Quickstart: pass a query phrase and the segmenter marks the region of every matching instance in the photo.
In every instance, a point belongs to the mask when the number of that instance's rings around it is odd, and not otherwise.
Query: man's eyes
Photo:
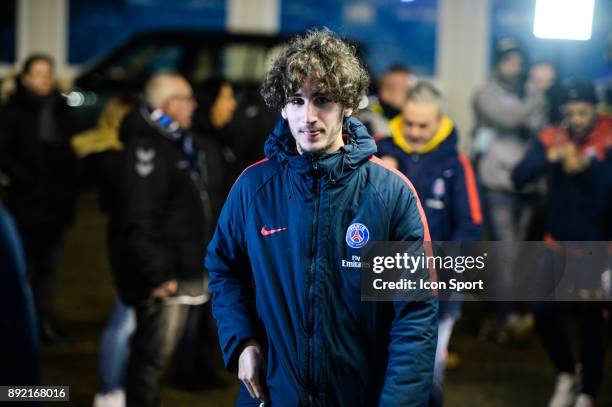
[[[425,129],[428,127],[426,123],[415,123],[407,121],[405,121],[405,126],[408,128],[416,127],[420,129]]]
[[[320,106],[331,102],[331,101],[328,97],[324,97],[320,96],[312,99],[314,104]],[[305,102],[303,98],[290,98],[288,103],[294,105],[303,105]]]

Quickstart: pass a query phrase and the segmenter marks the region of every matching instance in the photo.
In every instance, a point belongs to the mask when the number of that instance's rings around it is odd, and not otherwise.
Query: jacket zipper
[[[315,201],[313,223],[313,230],[311,254],[311,262],[309,275],[308,294],[308,335],[307,360],[308,405],[313,405],[313,400],[312,393],[314,386],[313,342],[314,320],[314,282],[316,270],[317,248],[318,222],[318,216],[320,200],[320,191],[319,184],[320,180],[318,174],[318,166],[315,161],[312,166],[315,172],[314,183]]]

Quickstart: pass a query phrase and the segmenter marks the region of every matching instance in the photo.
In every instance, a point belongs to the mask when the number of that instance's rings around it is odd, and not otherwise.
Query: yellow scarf
[[[390,121],[391,134],[393,142],[406,153],[409,154],[413,153],[422,154],[429,153],[442,143],[445,139],[449,137],[452,132],[454,124],[448,116],[444,116],[436,133],[424,146],[416,150],[409,145],[404,137],[403,130],[403,122],[404,120],[402,115],[398,115]]]

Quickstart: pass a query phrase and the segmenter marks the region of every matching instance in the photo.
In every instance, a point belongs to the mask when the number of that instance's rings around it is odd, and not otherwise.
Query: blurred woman
[[[194,146],[199,155],[197,162],[200,163],[201,179],[207,184],[201,189],[209,194],[203,198],[203,202],[208,202],[204,209],[207,215],[206,224],[211,226],[206,239],[210,239],[226,197],[241,168],[237,159],[234,146],[237,141],[234,137],[230,127],[237,105],[231,84],[223,78],[215,77],[202,82],[196,89],[198,107],[194,113],[193,122]],[[188,318],[183,336],[175,354],[174,382],[177,386],[191,390],[221,386],[226,384],[217,372],[220,363],[215,327],[211,315],[210,302],[202,305],[190,307]]]
[[[196,92],[198,107],[194,113],[193,122],[194,141],[196,149],[205,155],[203,173],[203,177],[208,184],[208,189],[210,196],[213,220],[215,224],[228,192],[242,167],[238,162],[235,145],[240,142],[234,135],[230,125],[234,117],[237,105],[232,86],[228,81],[220,77],[214,77],[206,80],[197,87]]]

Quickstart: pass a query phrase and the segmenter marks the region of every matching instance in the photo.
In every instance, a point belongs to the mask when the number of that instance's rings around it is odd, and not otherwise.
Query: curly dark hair
[[[357,109],[361,98],[368,89],[370,79],[368,73],[357,56],[355,47],[344,41],[328,28],[310,30],[304,35],[293,38],[274,61],[262,85],[260,91],[267,106],[274,110],[280,110],[285,106],[290,96],[299,90],[306,82],[311,80],[316,82],[318,86],[318,91],[324,94],[333,101],[337,102],[346,107]]]

